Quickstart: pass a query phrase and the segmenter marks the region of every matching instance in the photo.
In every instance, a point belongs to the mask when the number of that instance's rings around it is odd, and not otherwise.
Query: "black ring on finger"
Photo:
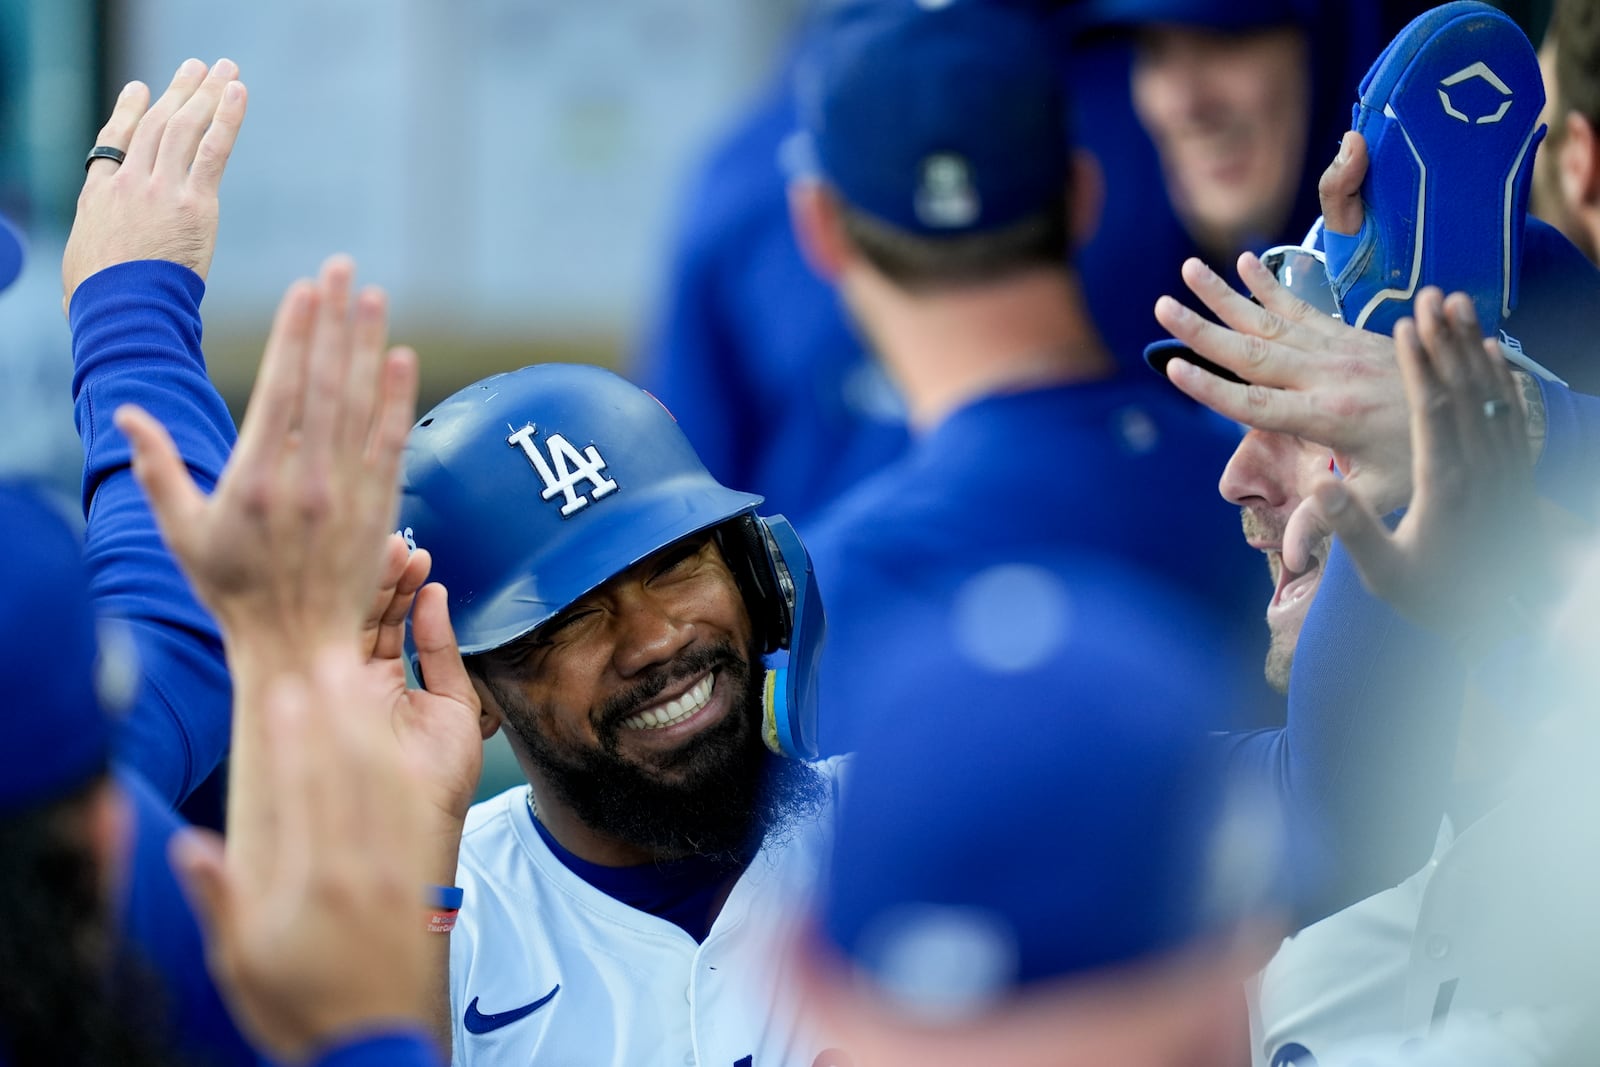
[[[126,153],[122,150],[112,146],[104,145],[96,145],[88,152],[85,162],[86,171],[96,159],[106,159],[120,165],[126,158]]]

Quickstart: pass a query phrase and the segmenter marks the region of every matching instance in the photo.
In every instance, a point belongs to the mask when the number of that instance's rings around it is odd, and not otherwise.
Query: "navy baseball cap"
[[[1315,0],[1086,0],[1074,14],[1075,27],[1082,32],[1136,28],[1153,24],[1175,25],[1224,33],[1246,33],[1276,26],[1310,24],[1316,16]]]
[[[1053,27],[1041,11],[984,0],[844,0],[820,15],[796,78],[801,131],[786,149],[791,172],[807,172],[828,182],[848,205],[897,229],[924,236],[958,236],[1001,228],[1037,213],[1064,195],[1069,166],[1067,110]]]
[[[856,755],[816,916],[821,947],[845,959],[903,1008],[932,1020],[960,1018],[1028,985],[1160,955],[1233,929],[1242,919],[1275,914],[1285,894],[1282,829],[1274,802],[1226,776],[1220,749],[1202,733],[1210,700],[1227,698],[1196,685],[1194,609],[1138,573],[1093,557],[1044,556],[964,568],[921,620],[898,619],[884,661],[895,665]]]
[[[97,619],[93,608],[88,575],[78,539],[57,507],[31,485],[0,481],[0,587],[6,591],[0,613],[0,646],[6,658],[8,693],[5,708],[4,744],[0,746],[0,813],[46,804],[70,793],[106,770],[111,746],[112,716],[125,710],[136,690],[137,677],[127,633]]]

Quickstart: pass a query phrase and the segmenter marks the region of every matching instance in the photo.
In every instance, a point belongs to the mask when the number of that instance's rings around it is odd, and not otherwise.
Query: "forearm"
[[[434,941],[434,945],[430,952],[431,982],[432,995],[429,1004],[429,1015],[425,1022],[427,1033],[438,1048],[445,1050],[447,1059],[452,1058],[453,1033],[449,983],[450,934],[425,934]]]
[[[170,803],[180,801],[216,767],[228,748],[230,692],[218,631],[208,613],[200,606],[163,543],[132,473],[130,445],[111,420],[120,404],[137,403],[167,424],[198,484],[213,488],[232,446],[235,431],[229,413],[207,377],[200,342],[199,304],[204,286],[195,273],[171,263],[145,261],[118,265],[91,276],[75,292],[70,309],[75,368],[73,388],[76,420],[85,451],[83,503],[88,522],[84,547],[98,606],[129,621],[138,644],[145,679],[140,699],[120,729],[119,755],[142,771]]]
[[[430,1035],[440,1048],[445,1050],[448,1058],[452,1048],[453,1036],[449,975],[452,932],[428,932],[423,935],[429,941],[430,990],[429,1015],[425,1022]],[[456,884],[462,825],[460,821],[450,817],[441,817],[438,824],[424,829],[431,842],[429,849],[430,865],[428,876],[432,885],[453,888]],[[461,907],[469,906],[464,900]]]

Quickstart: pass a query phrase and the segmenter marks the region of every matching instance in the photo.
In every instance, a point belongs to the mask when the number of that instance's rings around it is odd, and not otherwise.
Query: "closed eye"
[[[670,576],[674,572],[682,568],[691,561],[699,558],[708,542],[704,540],[678,545],[658,561],[652,576],[658,578]]]
[[[570,609],[554,617],[536,631],[534,645],[539,646],[546,645],[579,622],[595,614],[597,609],[580,609]]]

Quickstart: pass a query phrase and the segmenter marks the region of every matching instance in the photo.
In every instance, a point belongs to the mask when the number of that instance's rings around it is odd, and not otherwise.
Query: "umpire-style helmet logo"
[[[537,426],[532,421],[506,438],[508,444],[521,449],[543,482],[542,500],[550,501],[559,495],[564,499],[559,512],[564,519],[619,489],[617,483],[604,475],[607,464],[593,443],[580,452],[560,432],[547,434],[542,443],[536,440]],[[577,492],[577,486],[587,483],[586,493]]]
[[[977,220],[981,204],[967,161],[961,156],[949,153],[931,155],[923,160],[914,205],[917,217],[926,226],[937,229],[957,229],[967,227]]]
[[[1440,84],[1438,93],[1446,114],[1462,122],[1474,124],[1490,124],[1500,122],[1512,105],[1512,90],[1483,61],[1477,61],[1444,79]]]

